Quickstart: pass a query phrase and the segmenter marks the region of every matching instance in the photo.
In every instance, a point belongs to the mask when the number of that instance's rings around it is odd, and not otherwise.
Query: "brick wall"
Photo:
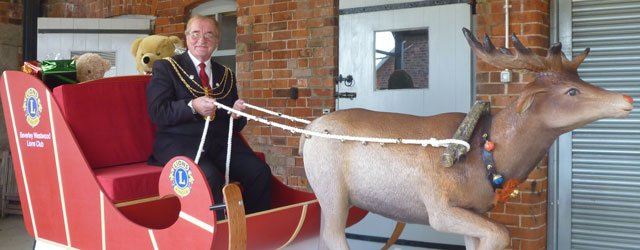
[[[333,97],[335,83],[334,78],[337,68],[337,1],[324,0],[270,1],[238,0],[237,73],[241,91],[240,95],[249,102],[279,112],[307,119],[321,116],[323,107],[333,109],[335,105]],[[302,159],[298,154],[299,136],[279,129],[251,122],[244,132],[256,150],[266,152],[268,162],[271,166],[275,175],[290,186],[307,190],[307,183],[304,172]],[[288,97],[290,87],[297,87],[299,91],[299,98],[295,100]],[[300,126],[280,119],[272,119],[275,121]]]
[[[4,0],[0,2],[0,24],[8,24],[21,25],[23,13],[22,12],[23,7],[22,4],[22,0],[10,1]]]
[[[165,35],[175,35],[183,38],[184,29],[186,22],[190,14],[189,10],[198,4],[207,0],[124,0],[117,1],[107,0],[51,0],[46,3],[42,4],[43,16],[48,17],[90,18],[105,18],[126,15],[142,15],[155,16],[155,33]]]
[[[488,214],[490,218],[506,225],[511,234],[511,242],[513,250],[524,249],[546,249],[547,195],[547,159],[544,159],[533,171],[525,182],[519,186],[520,195],[495,208]],[[549,0],[511,0],[509,31],[517,35],[524,45],[541,55],[546,55],[546,51],[549,45]],[[502,109],[515,100],[525,85],[533,79],[533,74],[525,72],[513,72],[512,78],[514,82],[507,84],[500,83],[500,70],[478,59],[476,66],[477,99],[490,101],[494,113]],[[504,0],[488,0],[486,1],[478,1],[476,35],[483,37],[485,33],[490,35],[495,46],[504,46]]]

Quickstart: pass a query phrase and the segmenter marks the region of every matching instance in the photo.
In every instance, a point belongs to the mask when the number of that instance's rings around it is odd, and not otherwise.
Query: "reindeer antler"
[[[555,43],[549,48],[546,58],[535,54],[530,49],[524,46],[514,33],[510,36],[514,46],[516,54],[514,55],[509,50],[504,47],[497,49],[492,43],[488,35],[484,36],[484,45],[477,40],[470,30],[463,28],[463,32],[470,46],[476,55],[484,61],[497,67],[513,69],[523,69],[535,72],[560,71],[568,71],[577,73],[577,69],[589,53],[589,47],[572,61],[566,58],[561,49],[562,47],[561,43]]]

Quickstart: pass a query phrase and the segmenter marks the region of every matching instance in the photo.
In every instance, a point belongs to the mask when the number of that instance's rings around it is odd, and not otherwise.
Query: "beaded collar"
[[[505,183],[504,177],[497,172],[493,154],[496,144],[489,139],[489,131],[491,127],[491,123],[492,117],[489,115],[485,115],[485,125],[484,127],[486,131],[482,134],[482,141],[483,143],[481,151],[483,164],[487,172],[487,178],[491,184],[495,194],[493,204],[503,203],[510,198],[516,197],[520,192],[516,189],[520,182],[518,179],[508,179]]]

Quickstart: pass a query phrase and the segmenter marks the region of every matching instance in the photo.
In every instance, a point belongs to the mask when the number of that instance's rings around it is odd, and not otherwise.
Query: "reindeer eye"
[[[566,93],[567,95],[571,96],[575,96],[580,92],[577,89],[573,88],[569,89]]]

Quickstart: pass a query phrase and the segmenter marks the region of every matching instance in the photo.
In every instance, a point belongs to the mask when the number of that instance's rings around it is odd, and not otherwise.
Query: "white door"
[[[465,3],[434,6],[410,7],[397,3],[385,5],[389,1],[377,0],[358,1],[348,0],[340,0],[339,32],[339,73],[344,78],[351,76],[351,81],[344,80],[338,83],[336,91],[339,96],[336,105],[338,110],[352,108],[364,108],[379,111],[394,112],[418,115],[430,115],[447,112],[468,112],[472,101],[471,64],[471,51],[461,31],[463,27],[470,28],[471,22],[470,6]],[[395,89],[388,86],[391,82],[382,83],[391,77],[382,73],[384,66],[382,60],[396,60],[384,55],[395,55],[396,50],[409,51],[398,65],[405,65],[408,59],[414,59],[423,55],[411,50],[409,40],[399,42],[392,50],[381,48],[375,44],[384,46],[383,35],[394,37],[414,34],[427,35],[427,52],[426,82],[419,83],[422,76],[411,73],[412,87]],[[375,242],[389,237],[394,228],[395,222],[375,214],[369,214],[363,221],[347,229],[351,249],[379,249],[384,243]],[[439,233],[424,225],[407,225],[400,239],[413,244],[415,247],[397,246],[397,249],[411,249],[440,248],[444,245],[464,245],[463,236]]]
[[[341,12],[339,19],[339,74],[346,78],[350,74],[354,80],[350,83],[345,81],[338,84],[336,90],[344,98],[337,98],[336,109],[363,108],[379,111],[397,112],[418,115],[431,115],[446,112],[468,112],[471,103],[472,95],[470,66],[471,60],[470,50],[461,30],[464,27],[470,28],[470,8],[468,4],[454,4],[437,6],[366,12],[349,14],[344,12],[359,6],[348,6],[354,1],[340,0]],[[404,31],[426,31],[428,39],[428,65],[425,70],[428,76],[426,87],[419,87],[399,89],[387,89],[376,85],[379,66],[376,62],[375,43],[381,44],[380,38],[376,40],[376,33],[392,32],[399,33]],[[365,4],[376,5],[375,1],[369,1]],[[355,93],[355,98],[347,98],[351,93]],[[421,76],[412,75],[414,79]],[[409,58],[414,54],[406,54]]]

